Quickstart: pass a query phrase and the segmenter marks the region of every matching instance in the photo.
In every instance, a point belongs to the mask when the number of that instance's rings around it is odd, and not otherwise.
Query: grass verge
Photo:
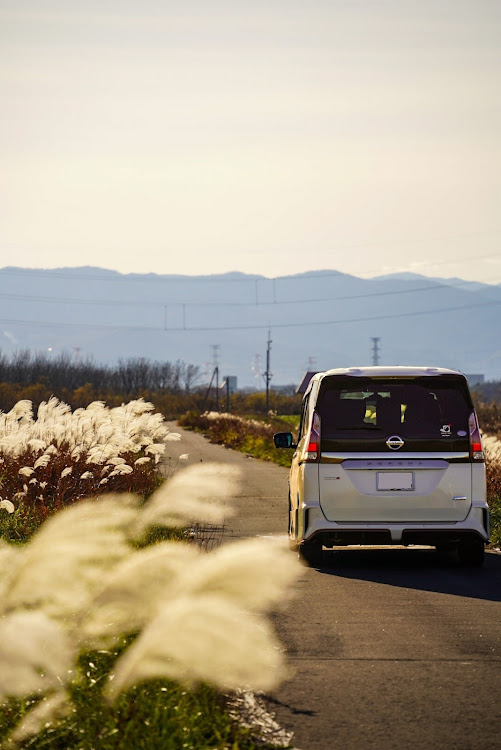
[[[174,682],[157,680],[145,683],[125,694],[112,706],[103,699],[102,692],[114,655],[110,653],[92,653],[82,657],[79,664],[80,678],[71,691],[75,709],[70,715],[47,727],[39,734],[18,746],[32,750],[136,750],[152,750],[157,747],[166,750],[216,750],[253,750],[273,747],[257,741],[251,730],[239,726],[229,717],[224,696],[207,684],[190,690]],[[0,746],[4,747],[7,735],[37,699],[29,701],[10,700],[0,713]]]
[[[178,424],[182,427],[203,433],[210,441],[242,452],[262,460],[271,461],[285,467],[289,467],[291,463],[291,450],[276,449],[273,442],[273,433],[283,431],[297,431],[300,415],[272,416],[266,418],[242,417],[237,415],[212,412],[203,414],[189,412],[179,419]]]

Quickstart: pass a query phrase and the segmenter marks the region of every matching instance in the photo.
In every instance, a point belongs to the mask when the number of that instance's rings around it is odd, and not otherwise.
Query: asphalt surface
[[[346,548],[325,553],[321,569],[304,568],[293,600],[272,618],[287,652],[293,675],[268,698],[269,705],[284,728],[294,731],[293,745],[300,750],[351,750],[406,748],[454,748],[458,750],[492,750],[501,748],[501,554],[489,553],[484,569],[463,569],[452,559],[440,559],[433,549]],[[243,473],[242,492],[233,502],[237,514],[227,522],[225,539],[257,535],[284,534],[287,510],[287,470],[208,443],[200,436],[184,431],[182,442],[168,444],[172,466],[180,453],[189,453],[189,462],[220,461],[237,465]]]

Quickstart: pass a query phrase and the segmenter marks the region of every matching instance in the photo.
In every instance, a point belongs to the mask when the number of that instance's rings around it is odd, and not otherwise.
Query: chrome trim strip
[[[433,459],[429,460],[425,459],[407,458],[407,459],[399,457],[398,459],[363,459],[359,460],[353,459],[349,459],[342,461],[342,466],[344,470],[400,470],[418,469],[445,470],[449,465],[448,461],[441,459]]]

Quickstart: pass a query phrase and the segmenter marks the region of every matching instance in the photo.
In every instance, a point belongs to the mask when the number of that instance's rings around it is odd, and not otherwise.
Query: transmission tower
[[[310,372],[315,370],[317,365],[316,364],[316,357],[312,356],[309,356],[307,362],[307,371]]]
[[[271,346],[272,342],[271,337],[271,331],[268,331],[268,335],[266,357],[266,370],[263,376],[265,380],[266,386],[266,413],[270,412],[269,411],[269,397],[270,383],[272,378],[272,374],[270,370]]]
[[[379,365],[380,354],[379,345],[381,338],[379,337],[371,337],[372,347],[371,351],[372,357],[372,363],[375,367]]]
[[[252,369],[254,382],[254,386],[257,392],[259,390],[261,383],[262,372],[261,367],[261,354],[254,354],[251,369]]]
[[[213,367],[216,368],[219,364],[220,344],[211,344],[210,347],[212,354]]]

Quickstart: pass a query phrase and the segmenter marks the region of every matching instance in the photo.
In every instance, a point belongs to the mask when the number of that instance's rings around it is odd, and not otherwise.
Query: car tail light
[[[312,427],[310,433],[306,450],[306,455],[305,460],[309,462],[314,462],[319,461],[320,457],[320,417],[315,411],[313,414]]]
[[[472,412],[469,417],[470,448],[470,456],[473,460],[480,461],[485,461],[485,457],[478,423],[475,412]]]

